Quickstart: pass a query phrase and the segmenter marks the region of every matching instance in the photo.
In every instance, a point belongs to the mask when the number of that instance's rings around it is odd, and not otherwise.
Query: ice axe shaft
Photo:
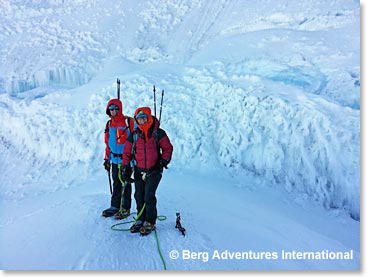
[[[120,81],[117,77],[117,98],[120,99]]]
[[[110,171],[107,171],[108,175],[109,184],[110,190],[111,196],[112,194],[112,189],[111,178]]]

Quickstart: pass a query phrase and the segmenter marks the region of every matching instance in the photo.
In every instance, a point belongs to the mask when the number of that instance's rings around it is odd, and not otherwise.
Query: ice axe
[[[177,229],[183,234],[181,235],[185,236],[185,231],[186,231],[184,227],[182,227],[180,220],[181,220],[180,215],[180,213],[176,213],[176,224],[175,228],[179,228]]]
[[[108,173],[108,177],[110,190],[111,196],[112,194],[112,188],[111,179],[110,170],[108,170],[107,173]]]

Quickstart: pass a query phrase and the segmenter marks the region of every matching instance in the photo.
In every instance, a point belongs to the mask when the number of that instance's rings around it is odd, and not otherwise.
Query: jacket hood
[[[148,107],[140,107],[136,109],[134,113],[134,117],[135,119],[138,114],[139,113],[141,112],[147,115],[148,116],[148,120],[149,122],[149,117],[152,117],[151,113],[151,109]]]
[[[118,99],[112,99],[107,103],[106,110],[106,114],[110,116],[111,117],[110,111],[109,111],[108,107],[112,104],[117,105],[119,108],[119,112],[118,110],[117,116],[121,116],[123,115],[123,111],[122,102]]]
[[[137,123],[136,117],[138,114],[138,113],[142,112],[147,115],[148,119],[148,120],[145,124],[141,125],[138,124],[138,128],[144,133],[146,138],[148,137],[148,133],[149,129],[153,126],[154,129],[158,129],[160,125],[159,121],[155,118],[157,117],[151,115],[151,109],[148,107],[140,107],[135,110],[134,117],[134,118]]]

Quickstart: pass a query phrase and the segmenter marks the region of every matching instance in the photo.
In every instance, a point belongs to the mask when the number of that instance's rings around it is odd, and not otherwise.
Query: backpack
[[[130,133],[132,131],[130,131],[131,129],[131,123],[130,121],[134,118],[127,116],[125,116],[125,121],[127,128],[126,126],[125,130],[129,130]],[[109,132],[110,122],[111,124],[111,119],[109,119],[106,124],[105,131],[105,133],[108,133]],[[135,121],[133,125],[133,130],[135,130]]]

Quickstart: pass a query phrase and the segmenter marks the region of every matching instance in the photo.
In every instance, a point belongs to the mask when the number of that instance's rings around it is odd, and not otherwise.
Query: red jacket
[[[136,166],[141,169],[145,170],[149,170],[154,168],[158,166],[159,160],[160,158],[170,162],[172,155],[173,147],[165,131],[159,128],[160,124],[157,118],[151,115],[150,108],[146,107],[136,109],[135,116],[139,110],[143,110],[148,116],[148,121],[150,126],[145,130],[139,126],[135,129],[134,133],[130,134],[125,143],[125,149],[124,149],[122,165],[128,165],[133,158],[132,154],[134,137],[136,138],[135,151],[135,156]],[[161,155],[159,155],[158,150],[161,151]]]
[[[116,164],[121,163],[121,160],[125,142],[128,136],[134,129],[134,122],[133,118],[129,117],[123,115],[123,109],[121,101],[118,99],[112,99],[107,103],[106,110],[106,114],[110,116],[110,120],[106,124],[104,140],[106,145],[105,151],[105,155],[104,159],[112,162]],[[108,108],[112,104],[119,106],[119,110],[116,116],[112,117]]]

